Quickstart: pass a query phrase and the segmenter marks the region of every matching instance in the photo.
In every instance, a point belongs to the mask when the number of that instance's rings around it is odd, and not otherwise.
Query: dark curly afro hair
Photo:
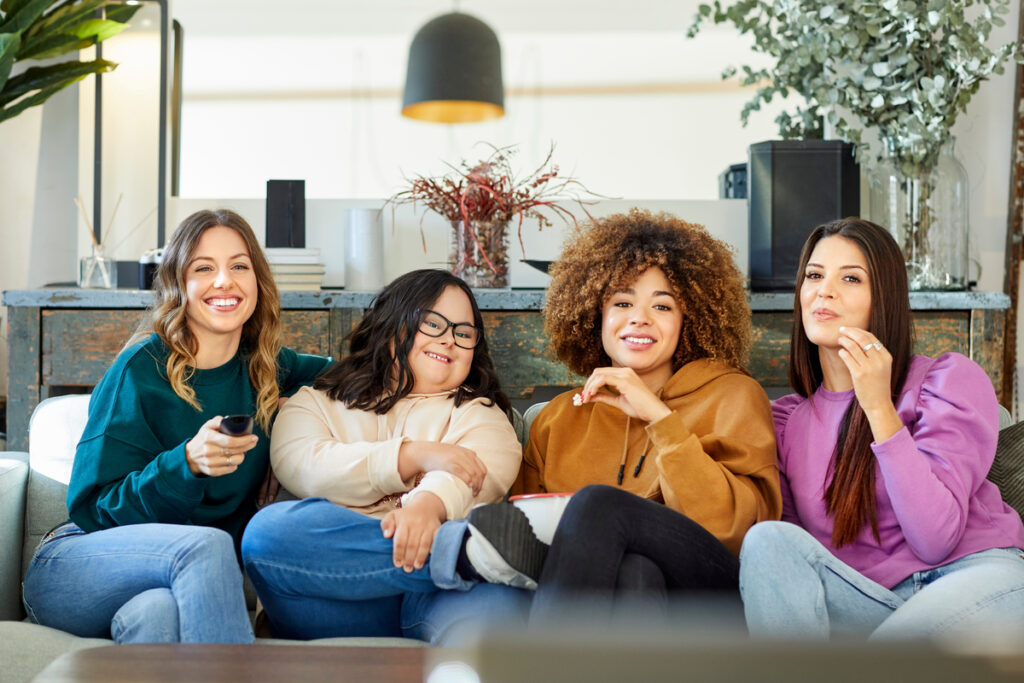
[[[670,215],[633,208],[626,214],[618,214],[595,220],[566,245],[560,257],[550,268],[551,277],[545,309],[545,330],[550,340],[550,351],[573,372],[583,376],[612,363],[602,346],[601,331],[602,308],[609,294],[632,283],[651,266],[662,269],[683,312],[682,330],[674,356],[674,371],[693,360],[712,357],[740,367],[745,361],[751,338],[750,312],[742,276],[733,261],[732,248],[709,235],[703,226],[689,223]]]

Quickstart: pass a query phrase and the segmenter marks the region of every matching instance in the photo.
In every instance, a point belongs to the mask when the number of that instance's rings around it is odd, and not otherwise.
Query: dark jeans
[[[586,600],[592,609],[597,602],[605,602],[610,609],[612,597],[634,596],[646,600],[686,592],[724,591],[738,597],[739,559],[710,533],[689,518],[663,505],[607,485],[592,485],[579,490],[568,504],[554,536],[533,602],[531,620],[537,621],[560,616],[568,602]]]

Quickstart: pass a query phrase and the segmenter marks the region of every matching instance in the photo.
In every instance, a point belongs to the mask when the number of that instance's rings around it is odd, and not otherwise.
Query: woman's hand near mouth
[[[650,423],[659,420],[672,412],[668,407],[644,382],[633,369],[624,367],[603,367],[594,370],[584,385],[581,395],[583,402],[603,403],[617,408],[627,415]]]

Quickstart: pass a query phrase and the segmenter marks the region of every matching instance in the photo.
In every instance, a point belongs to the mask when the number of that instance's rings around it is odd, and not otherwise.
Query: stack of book
[[[275,247],[264,249],[274,278],[279,290],[283,291],[294,290],[320,290],[325,271],[325,267],[320,258],[320,252],[318,248],[293,248]]]

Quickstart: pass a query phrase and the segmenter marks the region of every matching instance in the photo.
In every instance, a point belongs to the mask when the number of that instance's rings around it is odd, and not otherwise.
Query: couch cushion
[[[89,395],[69,395],[46,399],[39,404],[32,415],[29,431],[29,475],[24,544],[22,555],[22,572],[26,569],[39,539],[56,525],[67,519],[66,495],[76,448],[85,427],[88,415]]]
[[[28,475],[27,454],[7,452],[0,457],[0,547],[4,548],[0,555],[0,619],[20,619],[24,615],[20,598],[21,576],[20,546],[24,525],[25,495]]]
[[[112,641],[104,639],[78,637],[56,629],[26,622],[12,621],[0,621],[0,679],[14,683],[27,683],[52,661],[64,653],[80,649],[111,645]]]
[[[992,481],[999,487],[1003,500],[1024,517],[1024,422],[1019,422],[1008,427],[1001,429],[999,433],[996,455],[988,477]]]
[[[521,440],[525,448],[525,446],[529,436],[529,431],[533,421],[542,409],[547,405],[547,401],[530,405],[525,412],[522,419],[523,425],[522,429],[524,434]]]

